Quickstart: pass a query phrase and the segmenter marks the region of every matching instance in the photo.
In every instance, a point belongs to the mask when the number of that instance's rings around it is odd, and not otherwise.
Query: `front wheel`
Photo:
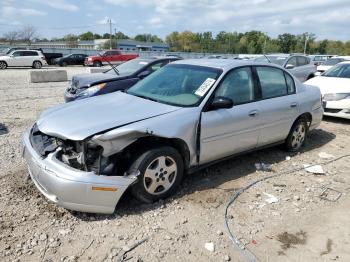
[[[139,156],[133,163],[130,168],[129,172],[139,171],[140,172],[137,183],[132,186],[131,190],[134,197],[143,202],[150,203],[167,197],[174,193],[182,180],[184,166],[182,158],[178,151],[171,147],[161,147],[148,150]]]
[[[38,61],[34,61],[33,64],[33,66],[32,67],[36,69],[40,69],[42,67],[42,63]]]
[[[308,130],[308,125],[306,119],[302,118],[301,118],[294,123],[287,138],[285,142],[286,149],[291,152],[293,152],[297,151],[304,145],[306,138],[306,137]]]

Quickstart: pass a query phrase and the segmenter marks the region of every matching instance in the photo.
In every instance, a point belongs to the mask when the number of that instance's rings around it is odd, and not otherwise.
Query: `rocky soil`
[[[350,261],[350,156],[326,165],[322,163],[350,153],[350,121],[326,118],[318,129],[309,133],[307,145],[298,153],[288,154],[278,146],[225,161],[185,178],[179,191],[174,197],[152,204],[140,204],[126,192],[113,215],[96,215],[68,211],[46,201],[27,177],[26,165],[21,156],[21,134],[36,118],[39,113],[46,108],[63,102],[63,91],[69,83],[28,84],[27,79],[28,69],[7,69],[0,72],[0,261],[201,261],[245,261],[245,255],[254,254],[258,261]],[[247,251],[241,251],[232,245],[224,225],[224,211],[226,204],[236,191],[257,179],[297,168],[301,170],[262,182],[242,194],[228,211],[228,224]],[[303,170],[304,164],[321,164],[325,174],[314,174]],[[272,171],[256,170],[255,163],[272,164]],[[86,71],[83,67],[68,68],[69,75]],[[326,199],[319,197],[326,187],[342,192],[340,198],[336,200],[338,192],[328,190],[323,195]]]

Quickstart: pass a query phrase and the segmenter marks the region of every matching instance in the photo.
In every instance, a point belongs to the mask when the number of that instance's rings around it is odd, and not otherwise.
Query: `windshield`
[[[143,80],[139,82],[129,89],[126,93],[167,104],[185,107],[198,105],[215,82],[222,72],[223,70],[206,67],[190,65],[174,64],[170,64],[158,70]]]
[[[345,60],[337,58],[333,58],[331,59],[330,59],[323,63],[322,65],[327,65],[327,66],[331,65],[335,65]]]
[[[287,58],[288,57],[278,56],[267,56],[271,63],[272,63],[282,66],[285,62]]]
[[[331,77],[348,78],[350,78],[350,64],[338,64],[327,71],[321,76]]]
[[[129,75],[136,72],[137,71],[143,67],[149,64],[150,61],[145,59],[135,59],[128,61],[117,66],[116,67],[118,74],[119,74],[124,75]],[[114,74],[117,74],[113,69],[111,69],[104,73]]]

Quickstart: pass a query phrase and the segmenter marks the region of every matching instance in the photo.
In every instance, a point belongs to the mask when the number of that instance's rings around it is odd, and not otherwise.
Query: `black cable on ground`
[[[241,194],[250,188],[259,183],[267,180],[273,178],[297,172],[306,169],[303,167],[301,167],[276,174],[259,179],[240,189],[235,193],[227,204],[225,208],[225,216],[224,218],[225,222],[225,226],[228,232],[229,236],[229,237],[232,242],[238,249],[243,256],[244,256],[247,261],[252,262],[256,262],[257,260],[256,256],[248,249],[243,246],[245,245],[242,244],[231,230],[228,224],[228,216],[227,218],[228,209],[236,200]],[[311,167],[319,165],[327,165],[331,163],[335,162],[343,158],[350,157],[350,154],[346,155],[344,155],[331,160],[309,166],[307,167]]]

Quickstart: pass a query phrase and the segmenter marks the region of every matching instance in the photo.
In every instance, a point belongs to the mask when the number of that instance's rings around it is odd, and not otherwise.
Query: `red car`
[[[106,50],[108,51],[104,51],[97,55],[93,55],[86,58],[84,62],[85,66],[90,66],[99,67],[105,64],[111,63],[112,64],[119,64],[133,59],[139,57],[139,55],[137,54],[122,54],[122,52],[118,50]]]

